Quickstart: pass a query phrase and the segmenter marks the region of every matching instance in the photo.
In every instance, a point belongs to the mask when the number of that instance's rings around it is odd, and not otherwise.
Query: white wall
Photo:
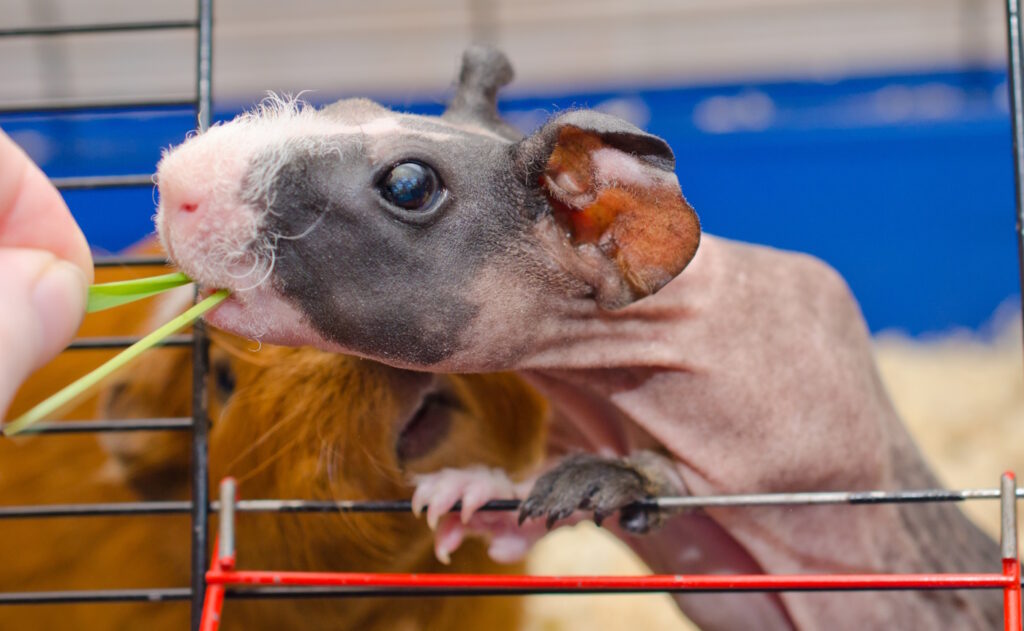
[[[699,83],[733,79],[830,77],[879,70],[944,68],[1001,63],[1004,55],[1003,0],[378,0],[216,0],[214,96],[219,99],[248,100],[266,90],[295,91],[311,88],[331,94],[358,93],[398,96],[440,91],[450,83],[461,48],[473,38],[493,39],[510,53],[518,70],[517,90],[529,92],[628,84]],[[192,34],[183,32],[0,40],[0,103],[58,97],[177,96],[191,94],[194,58]],[[0,0],[0,28],[30,25],[190,17],[195,12],[194,1],[145,2],[117,0]]]

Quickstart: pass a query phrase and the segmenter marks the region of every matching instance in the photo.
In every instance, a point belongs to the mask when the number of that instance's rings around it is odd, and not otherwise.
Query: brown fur
[[[368,361],[316,351],[265,346],[259,353],[237,338],[215,332],[210,387],[212,480],[231,474],[239,479],[241,498],[408,499],[410,474],[483,463],[523,474],[539,460],[545,436],[543,402],[517,378],[507,375],[439,376],[437,386],[455,402],[443,439],[420,456],[401,462],[395,447],[405,421],[416,408],[427,377]],[[178,517],[0,521],[0,535],[19,549],[0,574],[0,590],[182,586],[188,584],[188,522]],[[39,437],[0,442],[0,503],[9,504],[187,498],[188,435],[184,433],[108,434],[103,440],[116,457],[112,459],[93,436]],[[239,566],[254,569],[414,572],[521,572],[522,566],[497,566],[479,542],[468,542],[447,568],[434,559],[430,529],[410,515],[246,515],[238,518]],[[364,599],[228,602],[223,629],[513,629],[518,626],[521,602],[513,598]],[[119,417],[188,414],[190,360],[186,349],[162,349],[145,356],[100,396],[99,408]],[[22,606],[0,609],[0,629],[182,629],[187,624],[187,603],[116,605]],[[80,352],[65,354],[24,388],[14,413],[95,364],[94,355]],[[217,371],[231,370],[236,381],[233,396],[218,396]],[[106,318],[121,327],[125,313],[114,311]],[[88,417],[86,403],[69,413],[69,417]],[[91,334],[112,332],[92,323],[86,325]]]

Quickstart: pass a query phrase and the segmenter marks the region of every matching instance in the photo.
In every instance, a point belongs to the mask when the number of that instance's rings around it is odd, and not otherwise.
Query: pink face
[[[210,323],[243,336],[267,342],[293,346],[310,345],[328,349],[336,348],[309,325],[306,317],[272,288],[278,238],[288,238],[262,230],[269,182],[278,163],[264,161],[258,169],[252,166],[257,157],[278,154],[284,163],[293,144],[308,144],[308,139],[346,131],[346,125],[321,116],[316,110],[302,103],[270,97],[252,111],[189,138],[185,143],[166,152],[156,169],[160,203],[154,220],[162,243],[172,261],[208,294],[218,289],[230,289],[231,297],[205,317]],[[373,113],[384,114],[388,111],[374,105]]]
[[[158,168],[160,202],[156,223],[161,240],[170,258],[206,291],[224,288],[231,289],[231,297],[206,317],[213,324],[253,338],[292,344],[309,343],[296,328],[274,331],[273,322],[302,322],[302,317],[270,289],[269,281],[274,261],[273,245],[259,236],[257,210],[243,200],[241,183],[245,180],[249,151],[221,151],[226,146],[236,146],[246,131],[245,126],[229,124],[215,127],[165,155]],[[256,304],[261,304],[259,314],[250,307]]]

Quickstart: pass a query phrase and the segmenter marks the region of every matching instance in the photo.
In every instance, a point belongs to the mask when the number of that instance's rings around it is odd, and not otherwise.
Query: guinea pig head
[[[295,497],[325,500],[378,500],[410,498],[412,476],[449,467],[487,466],[505,469],[512,477],[528,475],[541,461],[546,438],[544,401],[519,378],[510,374],[452,376],[406,371],[359,358],[305,348],[265,347],[257,354],[243,349],[252,342],[226,346],[222,335],[214,341],[234,352],[235,389],[211,431],[211,468],[214,479],[228,474],[238,479],[241,497]],[[300,569],[344,569],[372,567],[382,571],[408,571],[418,563],[433,562],[433,535],[423,522],[403,514],[368,515],[262,515],[239,522],[239,536],[272,531],[284,541],[302,542],[302,555],[285,546],[280,557],[259,559],[263,566]]]
[[[542,460],[546,441],[546,407],[542,398],[519,378],[506,372],[481,375],[438,375],[396,369],[373,361],[310,349],[265,345],[256,353],[253,343],[211,328],[209,399],[211,478],[236,477],[242,498],[303,498],[329,500],[378,500],[410,498],[412,477],[446,468],[481,466],[504,469],[513,478],[531,475]],[[395,565],[433,559],[432,535],[423,522],[406,515],[290,517],[269,514],[239,527],[291,530],[285,540],[307,542],[311,555],[338,569],[340,551],[358,568],[356,561],[396,569]],[[100,412],[110,419],[190,415],[191,355],[183,349],[164,349],[141,358],[100,393]],[[188,496],[189,435],[179,432],[113,433],[103,441],[121,478],[147,499],[177,499]],[[267,565],[296,563],[286,555],[265,561]]]
[[[156,225],[173,262],[206,287],[231,289],[234,296],[208,316],[219,327],[270,342],[350,352],[405,367],[463,371],[520,367],[547,323],[560,317],[578,317],[581,309],[615,310],[653,293],[677,275],[695,255],[700,233],[697,217],[680,192],[671,150],[664,141],[616,118],[590,110],[566,111],[526,138],[500,120],[495,106],[497,90],[513,76],[506,57],[491,49],[476,47],[466,52],[455,97],[442,117],[398,114],[366,99],[344,100],[319,110],[293,101],[269,100],[257,109],[196,136],[166,154],[158,167],[160,206]]]

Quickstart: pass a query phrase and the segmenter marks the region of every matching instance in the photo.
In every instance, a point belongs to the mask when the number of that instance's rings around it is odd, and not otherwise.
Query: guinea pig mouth
[[[442,392],[433,392],[426,395],[421,404],[405,424],[398,436],[395,448],[399,462],[406,463],[428,455],[443,443],[450,432],[454,415],[462,407],[452,395]]]

